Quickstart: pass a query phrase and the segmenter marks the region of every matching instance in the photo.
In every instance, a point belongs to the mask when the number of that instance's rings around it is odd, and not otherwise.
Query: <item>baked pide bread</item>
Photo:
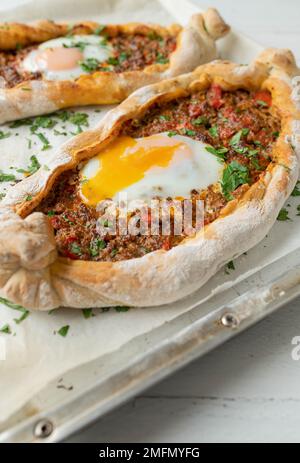
[[[77,105],[112,104],[121,102],[135,90],[143,86],[194,70],[198,65],[211,61],[217,57],[215,41],[223,36],[229,31],[229,27],[223,20],[215,9],[208,9],[205,13],[194,15],[186,27],[175,25],[168,27],[135,23],[119,25],[101,25],[91,22],[84,22],[73,25],[42,21],[30,24],[7,23],[0,25],[0,123],[26,117],[49,113],[59,109]]]
[[[82,133],[64,144],[39,171],[12,187],[0,205],[0,294],[12,301],[31,309],[46,310],[63,306],[79,308],[114,306],[150,306],[169,303],[186,296],[201,286],[222,266],[258,243],[271,228],[283,204],[295,185],[299,169],[299,147],[294,126],[300,115],[292,96],[291,78],[298,72],[293,55],[289,50],[267,49],[251,65],[239,65],[226,61],[216,61],[201,66],[191,73],[139,89],[120,105],[108,113],[96,129]],[[202,200],[205,224],[193,233],[174,234],[176,211],[171,214],[171,232],[164,234],[161,227],[163,215],[159,216],[158,233],[119,234],[120,227],[113,234],[105,214],[110,206],[106,200],[126,191],[130,200],[147,200],[141,217],[139,206],[134,202],[128,210],[126,223],[137,218],[136,226],[152,218],[152,210],[147,201],[154,198],[168,202],[175,198],[182,206],[185,198],[190,200],[193,205]]]

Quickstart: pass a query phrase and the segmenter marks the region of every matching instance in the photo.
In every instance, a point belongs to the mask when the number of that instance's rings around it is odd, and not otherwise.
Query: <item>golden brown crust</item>
[[[286,141],[286,137],[294,135],[293,122],[300,119],[300,113],[292,99],[291,77],[297,68],[277,63],[287,63],[287,52],[270,49],[259,56],[255,62],[247,67],[220,60],[201,66],[192,73],[165,81],[137,91],[105,117],[97,128],[79,135],[63,145],[48,163],[50,171],[40,170],[11,189],[1,204],[0,241],[0,293],[17,303],[33,308],[43,310],[61,305],[75,307],[94,307],[116,305],[157,305],[171,302],[185,296],[201,286],[223,265],[234,257],[246,251],[263,238],[273,224],[284,201],[290,193],[298,177],[299,169],[299,147],[294,148]],[[272,94],[273,105],[278,109],[282,127],[281,134],[274,146],[273,161],[257,183],[245,191],[241,199],[229,202],[217,220],[206,227],[193,238],[189,238],[168,252],[162,250],[151,253],[141,258],[116,263],[73,261],[58,257],[53,247],[53,231],[46,226],[47,219],[43,214],[31,212],[47,194],[56,178],[60,173],[77,165],[81,160],[91,158],[118,134],[118,130],[126,120],[141,117],[154,102],[167,101],[189,93],[196,89],[205,89],[214,81],[227,90],[234,90],[238,88],[255,89],[268,89]],[[22,230],[25,234],[20,244],[16,244]],[[31,223],[39,224],[39,229],[32,227]],[[26,201],[29,194],[34,199]],[[276,55],[276,62],[271,61]]]
[[[185,29],[175,24],[167,28],[157,25],[150,25],[135,23],[120,25],[106,25],[106,30],[109,35],[116,35],[121,32],[125,34],[134,34],[138,33],[147,35],[150,31],[154,31],[163,36],[171,34],[177,37],[177,49],[170,55],[170,64],[158,64],[147,66],[144,70],[119,73],[96,72],[89,75],[84,75],[73,81],[60,81],[34,80],[22,83],[11,89],[0,89],[0,123],[25,117],[48,113],[68,106],[96,104],[114,104],[122,101],[138,88],[178,75],[191,71],[201,64],[211,61],[217,57],[215,41],[229,32],[229,26],[225,23],[216,10],[210,9],[203,14],[194,15]],[[0,49],[7,50],[16,48],[18,44],[27,45],[51,39],[62,35],[66,35],[69,29],[67,24],[57,24],[50,21],[42,21],[31,25],[26,25],[14,23],[0,26]],[[78,34],[89,34],[94,32],[99,25],[91,22],[84,22],[75,25],[71,32]]]

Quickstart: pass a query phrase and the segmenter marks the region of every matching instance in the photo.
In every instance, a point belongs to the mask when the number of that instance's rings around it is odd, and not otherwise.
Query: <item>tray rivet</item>
[[[52,434],[53,430],[53,425],[51,421],[47,419],[42,419],[35,425],[34,429],[34,433],[35,437],[41,438],[45,438],[50,436]]]
[[[223,315],[221,319],[221,324],[222,322],[223,326],[230,328],[235,328],[239,325],[239,321],[236,315],[232,313],[227,313]]]

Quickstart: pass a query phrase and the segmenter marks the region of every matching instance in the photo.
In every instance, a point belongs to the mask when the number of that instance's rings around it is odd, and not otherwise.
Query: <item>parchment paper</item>
[[[117,349],[134,337],[147,332],[169,321],[189,308],[191,300],[187,299],[171,306],[145,309],[131,309],[127,312],[119,312],[113,308],[108,312],[93,310],[95,316],[85,319],[81,311],[63,309],[50,313],[32,313],[20,324],[13,321],[21,314],[0,303],[0,329],[8,323],[12,334],[0,333],[0,337],[5,340],[6,360],[0,361],[0,421],[4,421],[22,406],[51,380],[61,376],[68,370]],[[182,1],[176,0],[176,10],[177,18],[172,17],[157,0],[87,0],[46,0],[34,1],[18,0],[23,3],[15,8],[7,7],[7,3],[0,1],[1,21],[31,20],[46,17],[52,19],[97,19],[102,22],[151,21],[166,24],[182,19],[186,23],[190,8]],[[205,300],[215,293],[250,275],[259,269],[298,247],[300,218],[297,214],[296,206],[300,203],[300,199],[292,198],[288,202],[290,221],[276,223],[268,237],[255,248],[235,261],[235,270],[221,271],[203,288],[198,291],[197,297],[199,301]],[[52,149],[41,151],[42,144],[38,138],[30,134],[30,128],[24,127],[13,129],[8,124],[0,127],[3,132],[10,132],[10,136],[0,141],[0,171],[12,173],[21,178],[22,174],[14,172],[19,168],[26,169],[30,163],[30,157],[35,154],[41,165],[46,163]],[[244,61],[256,54],[259,46],[249,46],[248,42],[242,38],[231,36],[221,46],[222,56]],[[58,123],[55,128],[60,132],[67,132],[67,136],[53,134],[53,130],[42,130],[53,148],[66,140],[76,128],[70,124]],[[81,108],[76,110],[89,114],[89,127],[94,127],[108,109],[102,107],[100,112],[95,112],[95,108]],[[68,336],[62,337],[57,332],[62,326],[70,325]],[[0,192],[5,192],[9,184],[0,184]],[[8,169],[11,165],[16,169]]]

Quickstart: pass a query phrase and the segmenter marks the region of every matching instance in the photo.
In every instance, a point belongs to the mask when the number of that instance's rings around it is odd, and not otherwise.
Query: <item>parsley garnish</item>
[[[70,326],[71,325],[68,325],[64,326],[57,331],[59,332],[57,332],[60,336],[65,337],[67,336]]]
[[[113,249],[111,253],[111,257],[115,257],[119,251],[117,250],[119,249],[114,248],[116,249]]]
[[[122,306],[117,306],[115,307],[114,307],[117,312],[128,312],[130,309],[130,307]]]
[[[22,169],[17,169],[17,172],[31,175],[35,173],[41,166],[35,155],[32,155],[30,158],[31,163],[27,168],[26,170]]]
[[[51,210],[49,212],[48,210],[47,216],[50,217],[51,217],[55,216],[55,211]]]
[[[216,126],[212,126],[214,127],[211,127],[208,131],[213,138],[217,138],[218,136],[218,127]]]
[[[231,139],[229,145],[235,147],[240,144],[241,138],[243,136],[244,136],[248,135],[249,131],[249,129],[247,128],[243,128],[243,129],[236,133]]]
[[[168,137],[172,137],[177,135],[179,133],[176,131],[171,131],[169,132],[168,133]]]
[[[87,72],[91,72],[95,71],[100,65],[100,61],[95,58],[88,58],[84,61],[79,62],[80,67],[85,71]]]
[[[225,147],[218,148],[214,148],[210,146],[206,146],[205,149],[210,153],[216,156],[223,161],[226,159],[226,156],[225,156],[228,151],[229,150]]]
[[[235,266],[233,261],[229,261],[226,266],[228,270],[235,270]]]
[[[7,324],[5,325],[0,329],[0,333],[9,334],[13,333],[12,332],[10,326]]]
[[[16,310],[22,313],[21,317],[18,319],[14,319],[15,323],[19,324],[20,323],[28,317],[30,312],[22,306],[15,304],[4,298],[0,297],[0,303],[1,303],[14,310]]]
[[[70,249],[73,254],[78,255],[80,256],[82,253],[81,247],[76,243],[75,242],[71,244]]]
[[[110,57],[107,62],[108,62],[109,65],[115,66],[119,64],[119,59],[116,57]]]
[[[261,100],[256,100],[257,105],[258,104],[262,107],[269,107],[269,106],[265,101]]]
[[[43,133],[39,132],[34,132],[34,133],[40,140],[43,144],[42,151],[44,151],[50,148],[51,146],[49,141],[45,136]]]
[[[0,170],[0,182],[5,182],[16,181],[16,179],[15,175],[11,174],[7,174],[3,173]]]
[[[169,58],[165,57],[162,53],[158,53],[156,57],[156,63],[161,64],[165,64],[169,63]]]
[[[206,126],[207,125],[209,124],[209,121],[207,117],[203,116],[197,118],[193,120],[192,119],[192,124],[197,126],[202,125]]]
[[[94,316],[94,315],[91,308],[87,308],[89,309],[82,309],[82,312],[85,319],[88,319]]]
[[[184,135],[188,135],[186,136],[192,137],[196,136],[196,132],[195,131],[184,128],[183,130],[182,128],[182,134]]]
[[[249,171],[247,167],[243,165],[236,161],[233,161],[224,169],[221,184],[223,194],[226,199],[229,200],[233,199],[232,192],[235,191],[238,186],[249,183],[250,180],[249,175]]]
[[[7,138],[11,136],[11,133],[10,132],[6,132],[0,131],[0,140]]]
[[[95,257],[99,255],[99,251],[105,249],[107,245],[105,241],[101,239],[96,239],[92,241],[91,241],[89,249],[91,256]]]
[[[286,221],[291,220],[288,215],[288,210],[284,208],[279,212],[277,219],[279,221]]]
[[[295,197],[300,196],[300,192],[299,187],[300,182],[298,181],[292,193],[291,192],[291,196]]]
[[[76,113],[75,113],[69,116],[69,122],[73,124],[82,130],[80,126],[84,126],[88,127],[89,126],[88,119],[88,114],[84,113],[78,113],[80,112]]]
[[[170,121],[171,119],[171,117],[167,115],[160,115],[159,118],[161,121]]]

